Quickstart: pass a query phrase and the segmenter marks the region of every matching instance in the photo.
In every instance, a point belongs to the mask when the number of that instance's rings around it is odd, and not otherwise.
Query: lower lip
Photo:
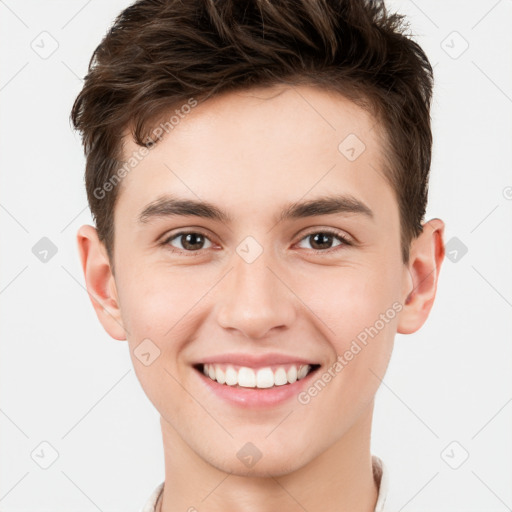
[[[198,370],[194,370],[209,389],[219,397],[233,405],[243,408],[267,408],[279,405],[286,402],[292,398],[296,397],[309,382],[319,369],[317,368],[302,379],[298,380],[292,384],[287,384],[270,388],[248,388],[232,386],[221,384],[211,379]]]

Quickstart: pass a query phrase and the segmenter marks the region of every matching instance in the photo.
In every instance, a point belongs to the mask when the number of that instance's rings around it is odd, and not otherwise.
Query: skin
[[[160,413],[165,456],[165,483],[161,511],[172,512],[195,507],[202,511],[374,511],[378,490],[372,476],[370,437],[374,397],[389,362],[396,333],[413,333],[423,325],[432,307],[443,256],[443,222],[435,218],[424,224],[423,233],[412,242],[407,265],[401,259],[399,214],[395,193],[382,173],[383,157],[378,127],[369,114],[341,96],[307,86],[296,87],[278,86],[224,94],[195,107],[123,180],[115,212],[114,275],[105,249],[92,226],[81,226],[77,238],[87,288],[101,324],[113,338],[128,341],[135,372],[146,394]],[[265,411],[237,408],[210,394],[191,365],[205,357],[231,352],[257,354],[278,352],[322,363],[322,374],[365,328],[373,325],[395,302],[403,307],[308,405],[300,404],[295,398]],[[164,217],[138,223],[140,211],[164,194],[211,202],[232,215],[232,223],[196,217]],[[335,193],[349,195],[371,208],[373,218],[360,213],[339,213],[275,222],[285,204]],[[354,161],[349,161],[337,148],[350,132],[363,141],[367,149]],[[134,349],[147,337],[160,349],[160,354],[148,367],[134,356]],[[246,236],[252,236],[264,250],[254,262],[248,263],[235,251]],[[263,455],[252,468],[247,468],[235,455],[250,440]],[[354,242],[347,246],[335,237],[323,247],[310,236],[331,228]],[[190,248],[182,236],[164,244],[165,239],[182,230],[203,233],[207,238]],[[128,155],[139,148],[127,136],[124,149]]]

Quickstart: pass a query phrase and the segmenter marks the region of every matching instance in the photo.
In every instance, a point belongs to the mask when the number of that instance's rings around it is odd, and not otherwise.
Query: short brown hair
[[[76,99],[71,114],[72,125],[82,133],[86,162],[85,179],[89,204],[101,240],[105,245],[112,263],[114,234],[113,215],[118,191],[117,187],[108,187],[109,194],[94,193],[110,181],[123,163],[122,135],[128,128],[139,147],[150,146],[154,141],[148,134],[171,108],[188,103],[192,97],[202,101],[223,92],[278,84],[311,85],[338,92],[372,114],[385,134],[384,152],[387,163],[385,174],[396,194],[400,215],[402,254],[404,262],[408,262],[410,241],[420,234],[427,201],[432,145],[430,119],[433,73],[429,60],[419,45],[404,33],[409,27],[403,15],[388,13],[383,1],[355,0],[139,0],[121,12],[93,54],[83,88]]]

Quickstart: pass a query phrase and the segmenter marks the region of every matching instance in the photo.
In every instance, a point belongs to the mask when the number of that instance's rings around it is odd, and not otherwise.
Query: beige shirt
[[[384,506],[387,494],[388,494],[388,473],[381,459],[374,455],[372,457],[374,478],[379,490],[378,498],[374,512],[387,512]],[[164,484],[162,481],[154,490],[145,505],[140,510],[140,512],[160,512],[160,506],[159,499],[163,491]]]

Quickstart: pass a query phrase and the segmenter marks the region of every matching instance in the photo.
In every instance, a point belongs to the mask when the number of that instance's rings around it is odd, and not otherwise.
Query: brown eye
[[[301,242],[305,240],[309,241],[310,246],[311,250],[324,251],[340,246],[346,245],[350,245],[350,243],[344,236],[339,233],[326,230],[311,233],[302,238]],[[337,244],[333,245],[333,242],[336,240],[340,241]]]
[[[169,237],[164,243],[164,245],[168,245],[179,250],[187,252],[192,252],[200,250],[208,247],[204,247],[206,240],[211,244],[208,238],[202,234],[197,232],[180,232]],[[179,245],[177,248],[172,242],[175,242],[178,241]]]

